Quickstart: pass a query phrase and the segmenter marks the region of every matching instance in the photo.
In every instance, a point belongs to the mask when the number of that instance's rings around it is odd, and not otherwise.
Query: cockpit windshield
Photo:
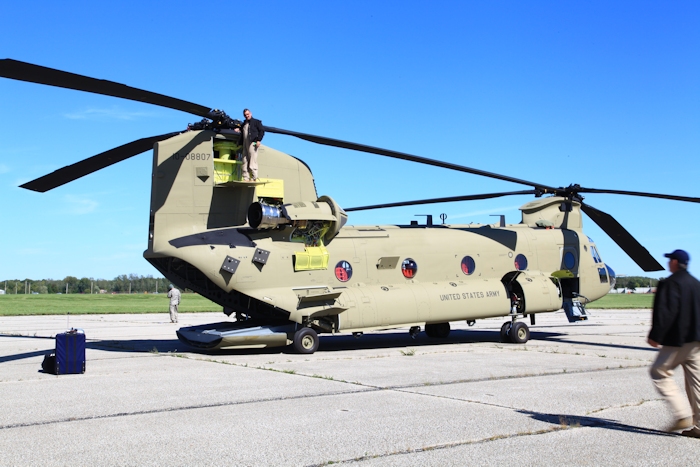
[[[593,241],[589,236],[588,238],[590,245],[590,251],[594,260],[595,263],[601,263],[603,262],[595,246]]]

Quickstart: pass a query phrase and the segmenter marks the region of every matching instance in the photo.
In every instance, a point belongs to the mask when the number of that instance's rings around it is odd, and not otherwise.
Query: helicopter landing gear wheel
[[[509,333],[513,323],[509,321],[508,321],[504,323],[503,324],[500,331],[500,342],[505,343],[512,343]]]
[[[312,329],[308,327],[304,327],[295,332],[293,340],[293,346],[296,351],[301,354],[312,354],[319,348],[319,338],[316,332]]]
[[[449,335],[451,330],[449,321],[448,323],[426,324],[425,327],[425,331],[428,337],[435,338],[447,338]]]
[[[523,322],[518,321],[513,323],[508,333],[510,338],[513,343],[522,344],[526,343],[529,339],[530,333],[528,326]]]

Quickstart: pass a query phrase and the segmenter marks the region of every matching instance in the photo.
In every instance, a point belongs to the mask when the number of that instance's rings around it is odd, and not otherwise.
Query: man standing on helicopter
[[[264,136],[264,130],[260,120],[252,118],[252,112],[248,109],[244,109],[243,114],[245,119],[242,125],[243,139],[242,181],[256,181],[258,177],[257,153],[260,143]]]

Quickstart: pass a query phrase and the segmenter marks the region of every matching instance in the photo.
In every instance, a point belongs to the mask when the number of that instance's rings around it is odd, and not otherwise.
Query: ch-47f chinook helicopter
[[[222,111],[120,84],[12,60],[0,60],[1,77],[123,98],[180,110],[203,118],[186,130],[144,138],[93,156],[22,185],[42,193],[153,148],[152,185],[146,259],[175,285],[192,290],[222,306],[230,321],[178,329],[178,338],[191,346],[206,349],[292,345],[300,353],[314,353],[319,345],[318,333],[361,332],[407,326],[413,336],[423,327],[429,338],[444,338],[450,333],[450,322],[465,320],[470,324],[481,318],[506,317],[500,335],[502,342],[526,343],[530,328],[517,318],[529,317],[533,325],[536,314],[564,309],[570,320],[587,319],[584,303],[605,296],[615,281],[614,271],[603,262],[593,241],[582,232],[583,211],[646,272],[664,269],[643,246],[611,216],[583,202],[582,193],[610,193],[699,203],[700,198],[615,190],[586,188],[576,185],[559,188],[435,160],[344,141],[270,127],[266,131],[300,138],[311,142],[386,156],[526,185],[529,190],[428,199],[343,209],[329,196],[318,196],[310,168],[301,160],[263,145],[259,150],[259,181],[242,182],[238,157],[241,149],[240,123]],[[532,193],[537,198],[521,207],[521,224],[466,225],[433,225],[431,218],[423,225],[348,226],[348,211],[454,201],[476,200]]]

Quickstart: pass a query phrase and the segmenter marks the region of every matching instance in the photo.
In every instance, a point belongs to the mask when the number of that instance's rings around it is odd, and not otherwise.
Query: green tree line
[[[61,280],[47,279],[8,279],[0,281],[0,289],[5,290],[7,294],[26,294],[30,293],[47,294],[56,294],[60,293],[79,294],[101,293],[102,290],[106,293],[153,293],[157,292],[162,293],[167,292],[169,281],[162,277],[155,278],[151,276],[140,276],[133,274],[117,276],[113,279],[78,278],[73,276],[68,276]]]
[[[37,280],[31,279],[9,279],[0,281],[0,289],[5,289],[7,294],[16,294],[34,293],[45,294],[68,293],[100,293],[101,289],[108,293],[144,293],[167,292],[168,280],[162,277],[156,278],[150,276],[140,276],[133,274],[128,275],[121,275],[111,280],[90,278],[84,277],[79,279],[73,276],[68,276],[62,280],[46,279]],[[658,279],[639,276],[617,276],[615,288],[657,287]]]
[[[634,289],[638,287],[656,287],[659,281],[660,280],[647,277],[637,276],[622,276],[624,277],[617,276],[616,281],[615,288],[623,288]]]

